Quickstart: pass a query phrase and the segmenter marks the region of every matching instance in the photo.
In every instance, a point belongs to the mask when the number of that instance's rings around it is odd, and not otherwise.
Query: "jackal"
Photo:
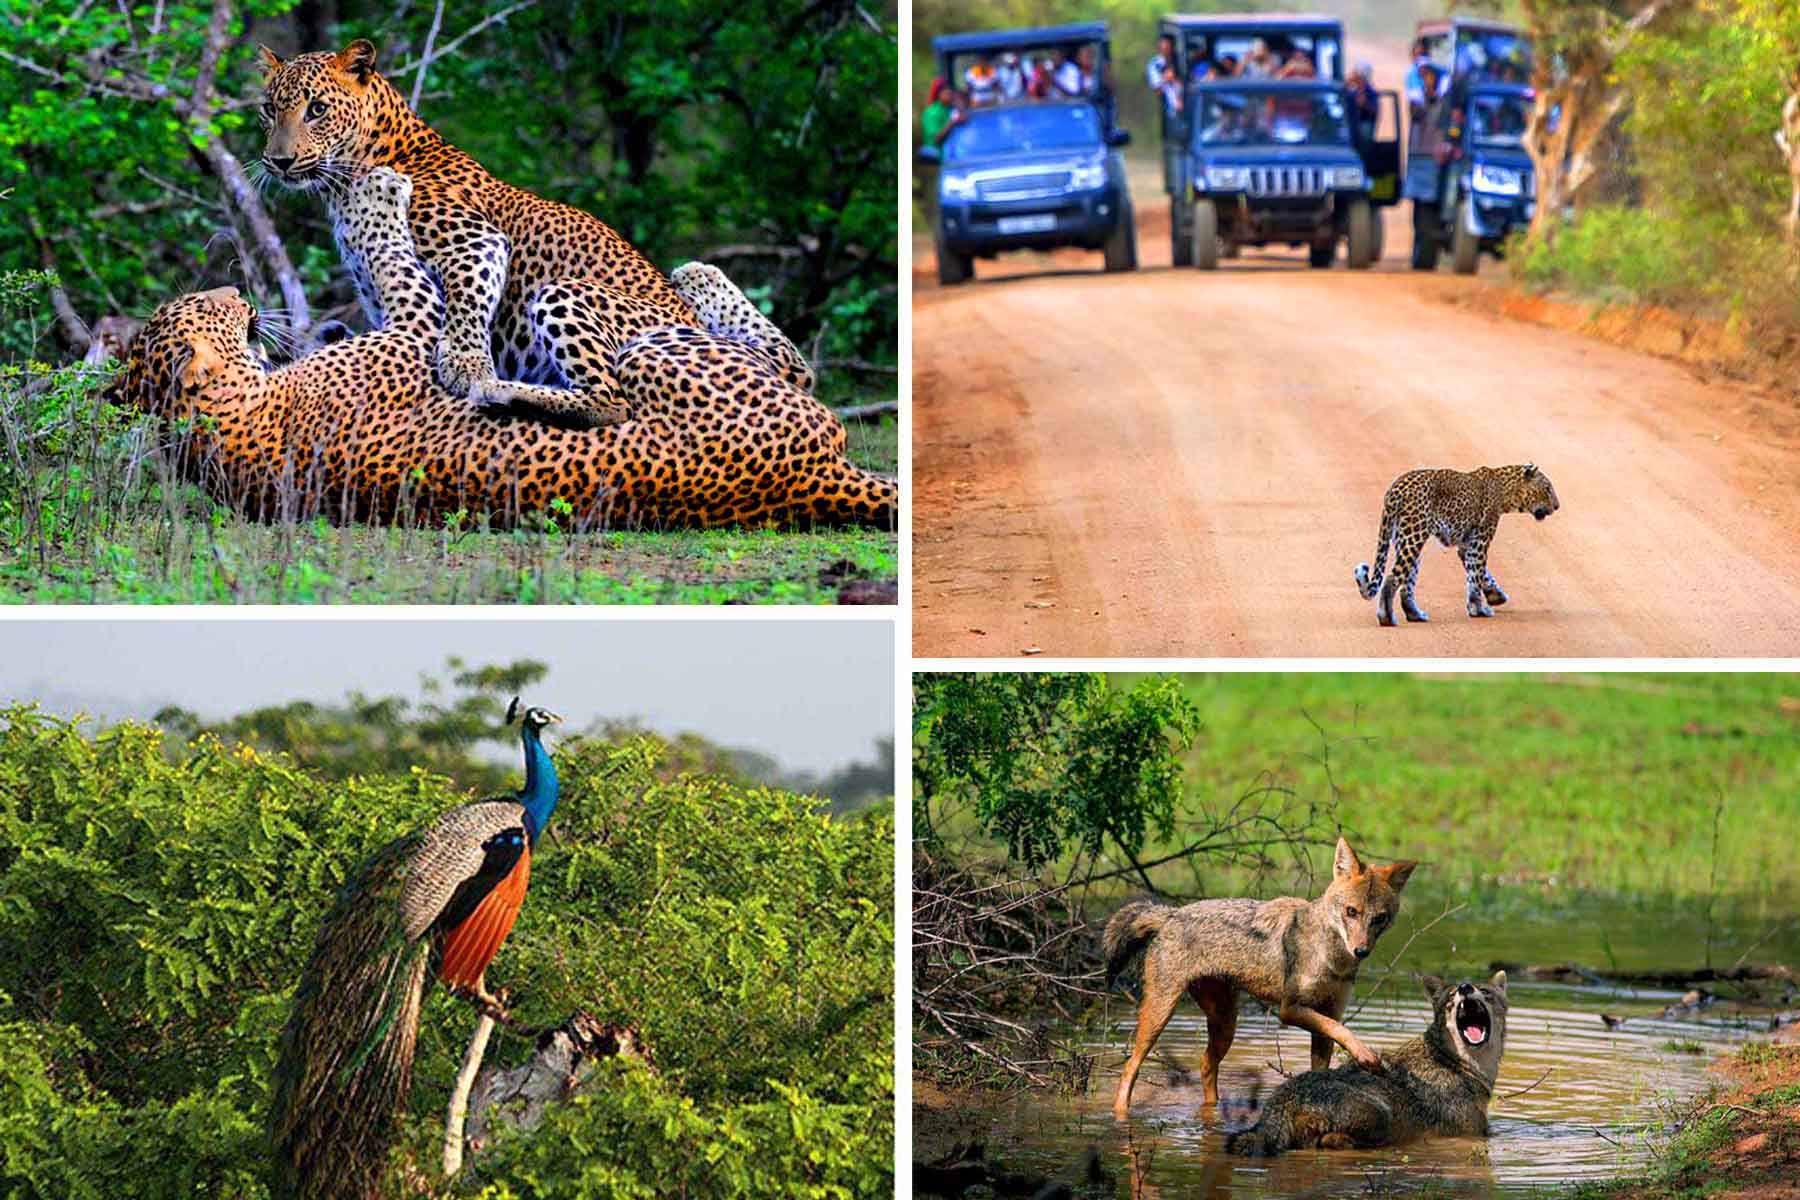
[[[1365,1148],[1392,1145],[1426,1133],[1483,1137],[1488,1133],[1487,1113],[1503,1052],[1508,1004],[1505,972],[1499,972],[1485,985],[1460,984],[1453,987],[1430,975],[1421,982],[1434,1007],[1434,1021],[1423,1034],[1383,1057],[1387,1070],[1380,1077],[1347,1067],[1327,1071],[1311,1070],[1284,1083],[1272,1094],[1255,1128],[1230,1135],[1226,1147],[1235,1154],[1268,1155],[1306,1146],[1327,1149]]]
[[[1206,1013],[1208,1038],[1201,1068],[1205,1104],[1217,1103],[1217,1070],[1234,1037],[1240,990],[1276,1007],[1282,1022],[1310,1031],[1312,1068],[1328,1067],[1334,1042],[1366,1070],[1380,1071],[1380,1059],[1338,1021],[1351,995],[1358,966],[1400,910],[1400,893],[1417,864],[1411,860],[1373,868],[1365,867],[1341,836],[1335,850],[1333,880],[1322,896],[1311,902],[1298,898],[1205,900],[1177,908],[1140,902],[1125,905],[1109,921],[1102,937],[1109,985],[1140,949],[1144,949],[1143,983],[1134,1048],[1121,1077],[1114,1105],[1115,1118],[1125,1120],[1136,1076],[1185,990]]]

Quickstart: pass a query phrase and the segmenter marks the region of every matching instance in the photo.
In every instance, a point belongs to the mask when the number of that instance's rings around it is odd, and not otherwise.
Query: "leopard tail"
[[[1361,595],[1366,599],[1372,599],[1378,592],[1382,584],[1397,522],[1396,506],[1385,497],[1372,569],[1369,563],[1361,564],[1356,568],[1355,575]]]

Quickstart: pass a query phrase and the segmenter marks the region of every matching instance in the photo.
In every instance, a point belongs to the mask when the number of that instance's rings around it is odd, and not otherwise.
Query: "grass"
[[[1748,899],[1737,915],[1755,920],[1794,916],[1800,898],[1790,853],[1800,814],[1800,681],[1793,676],[1745,672],[1708,674],[1567,674],[1242,673],[1187,676],[1184,690],[1201,713],[1202,729],[1186,759],[1187,796],[1172,839],[1148,844],[1139,858],[1147,862],[1186,845],[1184,838],[1250,792],[1268,788],[1256,801],[1267,812],[1321,807],[1320,836],[1327,837],[1335,819],[1358,849],[1377,859],[1416,858],[1426,863],[1414,885],[1465,896],[1566,896],[1573,890],[1657,898],[1695,909],[1714,896]],[[1248,878],[1208,863],[1205,883],[1210,894],[1248,894]],[[1179,861],[1151,872],[1159,886],[1181,895],[1195,890],[1191,869]],[[1329,876],[1328,845],[1310,854],[1315,879]]]
[[[876,530],[569,531],[554,515],[523,528],[497,531],[471,518],[437,527],[332,526],[322,521],[246,522],[169,471],[151,422],[98,404],[101,373],[75,370],[0,374],[0,603],[298,603],[342,604],[503,603],[660,604],[831,603],[844,580],[898,578],[898,535]],[[849,425],[851,458],[878,471],[898,469],[898,427],[892,417]]]

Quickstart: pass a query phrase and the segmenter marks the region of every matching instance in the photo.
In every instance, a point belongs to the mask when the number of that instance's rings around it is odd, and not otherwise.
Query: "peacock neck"
[[[553,760],[542,745],[539,729],[527,726],[522,733],[525,756],[525,783],[518,799],[525,809],[525,822],[528,836],[533,846],[554,812],[559,796],[559,783]]]

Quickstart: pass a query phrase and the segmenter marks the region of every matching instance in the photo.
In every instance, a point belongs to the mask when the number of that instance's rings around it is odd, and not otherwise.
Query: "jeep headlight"
[[[1472,183],[1474,190],[1500,196],[1520,196],[1524,189],[1524,177],[1521,170],[1487,164],[1478,164],[1473,168]]]
[[[1068,185],[1071,190],[1093,190],[1102,187],[1106,182],[1106,168],[1104,162],[1090,165],[1077,166],[1071,172]]]
[[[1228,166],[1208,166],[1205,171],[1205,185],[1208,190],[1221,191],[1230,191],[1241,190],[1246,187],[1248,179],[1248,168]]]
[[[972,199],[976,194],[976,184],[973,176],[965,174],[944,173],[941,177],[940,187],[942,196],[947,199]]]
[[[1366,174],[1360,165],[1332,167],[1329,172],[1329,187],[1335,190],[1360,189],[1366,185]]]

